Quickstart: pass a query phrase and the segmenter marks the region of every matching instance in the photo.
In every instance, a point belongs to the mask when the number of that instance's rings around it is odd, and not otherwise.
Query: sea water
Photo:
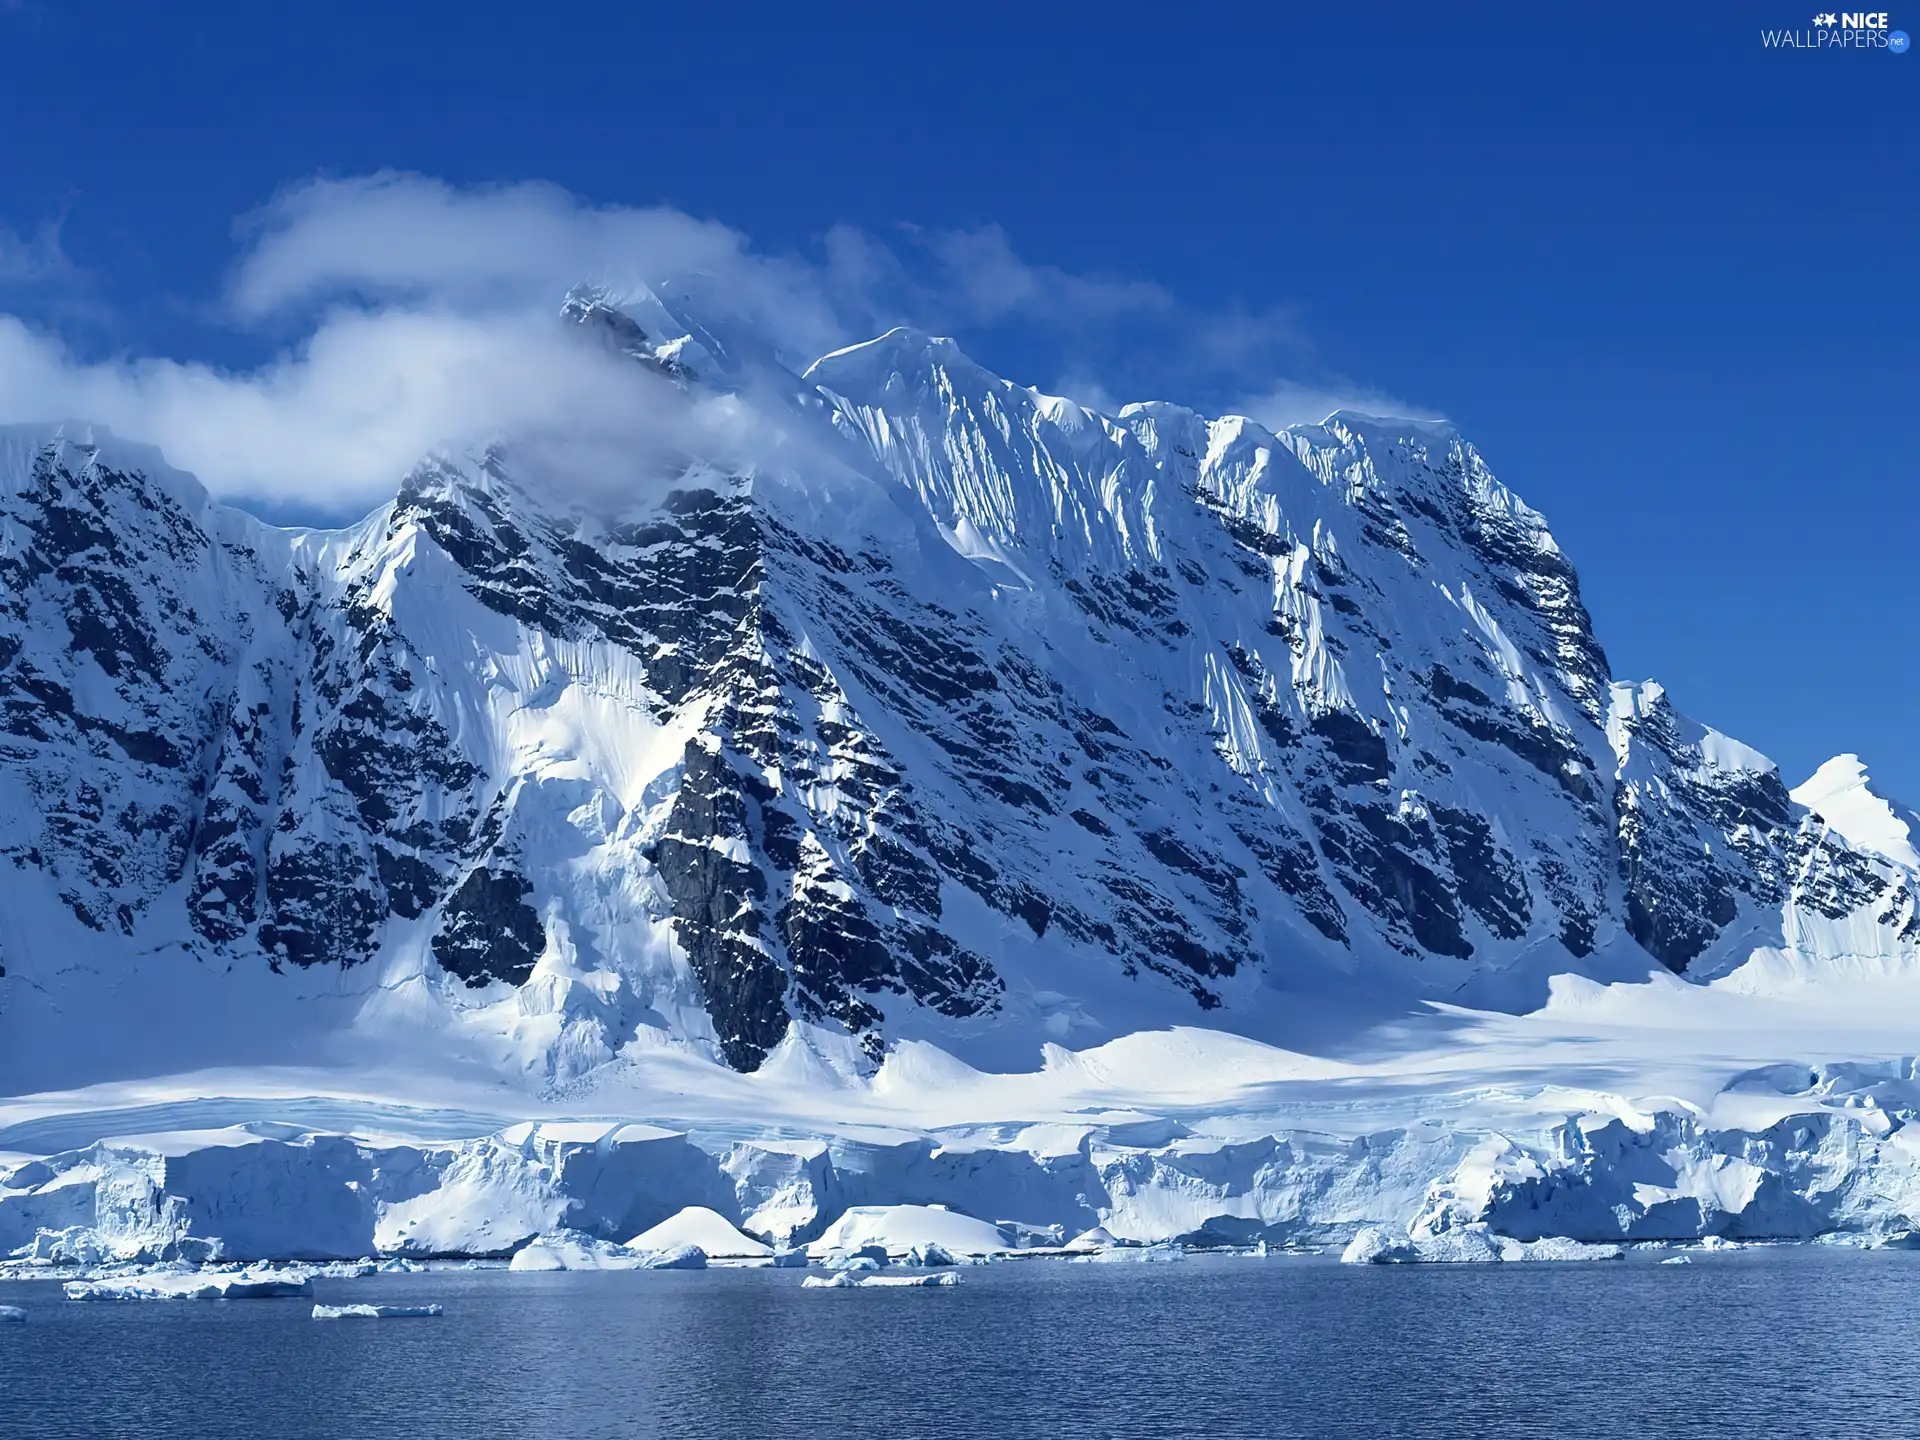
[[[315,1282],[321,1303],[443,1304],[441,1319],[314,1323],[311,1300],[70,1305],[54,1283],[0,1283],[0,1302],[25,1307],[28,1323],[0,1326],[0,1435],[28,1437],[779,1437],[1245,1436],[1280,1437],[1725,1437],[1894,1436],[1920,1433],[1911,1363],[1920,1339],[1920,1254],[1801,1246],[1696,1255],[1689,1266],[1659,1265],[1649,1252],[1611,1263],[1350,1267],[1311,1257],[1196,1256],[1179,1265],[1084,1265],[1037,1259],[961,1269],[958,1286],[930,1289],[805,1290],[796,1270],[520,1274],[446,1271]]]

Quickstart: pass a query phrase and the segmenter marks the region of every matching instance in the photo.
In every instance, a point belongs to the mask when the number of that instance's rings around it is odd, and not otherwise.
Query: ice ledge
[[[1537,1130],[1433,1122],[1340,1138],[1298,1129],[1232,1140],[1088,1125],[1067,1145],[1047,1127],[1011,1129],[950,1145],[933,1136],[704,1139],[650,1126],[609,1123],[520,1127],[473,1140],[416,1144],[334,1133],[262,1134],[241,1145],[222,1132],[105,1142],[16,1165],[0,1179],[0,1248],[14,1268],[386,1257],[514,1257],[515,1268],[597,1268],[705,1264],[709,1244],[719,1260],[768,1264],[804,1245],[817,1257],[845,1254],[976,1256],[1037,1247],[1059,1252],[1151,1244],[1346,1246],[1367,1260],[1598,1258],[1554,1245],[1841,1236],[1885,1239],[1920,1229],[1920,1167],[1908,1129],[1920,1108],[1914,1065],[1770,1068],[1735,1083],[1728,1104],[1748,1122],[1717,1126],[1694,1107],[1587,1094],[1585,1107]],[[244,1271],[213,1280],[196,1271],[148,1285],[160,1291],[249,1285]],[[164,1298],[99,1292],[81,1299]]]

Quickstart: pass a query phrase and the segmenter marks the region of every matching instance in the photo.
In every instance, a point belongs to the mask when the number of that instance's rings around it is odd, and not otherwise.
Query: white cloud
[[[1023,260],[1001,227],[940,231],[901,226],[897,248],[858,228],[841,226],[824,237],[826,286],[841,314],[862,316],[871,331],[902,322],[945,334],[1012,328],[1046,336],[1059,354],[1060,390],[1098,408],[1117,393],[1140,399],[1202,399],[1195,392],[1236,393],[1254,377],[1265,379],[1310,363],[1312,353],[1294,312],[1283,307],[1256,313],[1233,307],[1211,310],[1193,308],[1159,283],[1132,278],[1076,273]]]
[[[77,418],[159,446],[172,462],[196,473],[215,493],[271,501],[305,501],[334,510],[370,506],[390,496],[400,476],[430,450],[454,440],[511,437],[526,447],[594,454],[611,484],[676,467],[687,456],[743,468],[783,441],[754,408],[736,396],[688,396],[651,372],[589,343],[546,313],[473,316],[445,310],[336,311],[297,349],[245,375],[165,359],[79,363],[56,342],[10,318],[0,318],[0,419]]]
[[[617,290],[695,276],[725,301],[730,317],[808,360],[844,341],[845,330],[823,290],[816,268],[799,261],[757,252],[739,231],[668,208],[596,207],[551,184],[533,182],[462,190],[424,176],[387,173],[354,179],[310,181],[287,189],[239,225],[248,247],[229,287],[232,306],[243,319],[258,319],[344,298],[384,305],[439,304],[473,312],[553,310],[568,287],[584,282]]]
[[[891,241],[844,226],[823,237],[818,258],[764,253],[738,231],[667,208],[598,207],[545,183],[459,189],[429,177],[387,174],[292,185],[237,226],[241,249],[225,295],[233,320],[299,337],[266,363],[240,372],[160,357],[83,358],[43,330],[0,315],[0,421],[86,419],[155,445],[222,495],[341,509],[378,503],[421,456],[440,445],[501,436],[582,450],[632,471],[690,453],[741,466],[795,441],[787,412],[740,397],[690,397],[555,321],[561,294],[581,280],[621,289],[666,281],[700,294],[701,316],[763,336],[793,365],[898,322],[972,339],[1017,334],[1053,346],[1053,372],[1075,376],[1069,392],[1111,408],[1116,398],[1258,397],[1236,407],[1272,423],[1309,416],[1323,391],[1277,380],[1311,360],[1297,325],[1287,312],[1196,311],[1153,282],[1069,272],[1024,261],[1001,230],[901,231]],[[56,226],[27,241],[0,230],[0,278],[70,276]],[[1361,408],[1398,408],[1362,390],[1333,397]]]
[[[1224,407],[1227,413],[1244,415],[1276,431],[1292,425],[1317,423],[1338,410],[1351,410],[1376,416],[1423,420],[1440,420],[1446,418],[1430,409],[1401,401],[1368,387],[1336,381],[1312,384],[1282,381],[1262,393],[1244,395]]]
[[[13,230],[0,225],[0,285],[27,283],[39,285],[53,284],[68,285],[77,281],[80,273],[65,253],[61,243],[61,222],[49,221],[39,226],[31,236],[24,236]]]

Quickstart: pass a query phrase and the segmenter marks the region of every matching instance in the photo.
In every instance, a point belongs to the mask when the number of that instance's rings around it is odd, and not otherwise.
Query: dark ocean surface
[[[1317,1258],[1198,1256],[1174,1265],[1078,1265],[1047,1259],[963,1269],[952,1289],[804,1290],[796,1270],[521,1274],[452,1271],[315,1282],[320,1302],[442,1303],[442,1319],[314,1322],[308,1299],[75,1305],[51,1282],[0,1282],[0,1302],[26,1308],[27,1324],[0,1324],[0,1437],[618,1437],[635,1436],[1010,1437],[1014,1436],[1531,1437],[1784,1437],[1920,1435],[1920,1254],[1804,1246],[1696,1255],[1688,1266],[1660,1265],[1652,1252],[1609,1263],[1348,1267]]]

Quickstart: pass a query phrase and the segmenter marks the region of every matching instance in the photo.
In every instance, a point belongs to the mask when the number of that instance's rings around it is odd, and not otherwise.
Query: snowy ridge
[[[1845,753],[1826,762],[1809,779],[1790,793],[1792,799],[1812,812],[1855,848],[1876,853],[1910,870],[1920,870],[1920,815],[1879,793],[1858,756]]]

